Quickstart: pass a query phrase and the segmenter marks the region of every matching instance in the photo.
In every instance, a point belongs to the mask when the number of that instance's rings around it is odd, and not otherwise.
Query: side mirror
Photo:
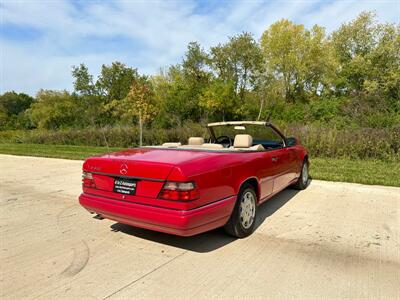
[[[298,144],[298,140],[294,137],[290,137],[286,139],[286,145],[290,147],[290,146],[294,146]]]

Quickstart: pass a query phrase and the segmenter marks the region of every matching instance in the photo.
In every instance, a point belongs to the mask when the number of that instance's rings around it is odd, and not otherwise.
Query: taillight
[[[191,182],[166,182],[163,187],[160,193],[158,198],[168,200],[185,201],[189,201],[197,199],[200,197],[198,189],[195,184],[196,183]]]
[[[92,173],[87,172],[83,172],[82,177],[82,182],[83,186],[91,188],[95,188],[96,187],[95,184]]]

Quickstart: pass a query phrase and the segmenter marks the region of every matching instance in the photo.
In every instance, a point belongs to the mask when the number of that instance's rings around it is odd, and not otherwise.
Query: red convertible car
[[[144,147],[88,158],[83,165],[83,192],[79,198],[80,204],[90,212],[118,222],[139,227],[182,236],[190,236],[223,226],[228,233],[237,237],[245,237],[254,232],[258,206],[288,186],[305,189],[309,182],[309,163],[307,151],[296,138],[287,138],[274,126],[268,122],[248,121],[233,121],[207,124],[209,137],[206,141],[201,137],[190,137],[186,145],[173,142],[157,146]]]

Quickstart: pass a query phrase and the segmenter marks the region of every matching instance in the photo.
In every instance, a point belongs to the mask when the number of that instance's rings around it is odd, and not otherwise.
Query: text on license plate
[[[137,183],[137,181],[133,179],[121,178],[115,178],[114,183],[114,192],[119,193],[133,195],[135,194]]]

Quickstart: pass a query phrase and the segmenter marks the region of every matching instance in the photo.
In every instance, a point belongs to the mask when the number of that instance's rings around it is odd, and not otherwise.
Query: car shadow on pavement
[[[282,191],[258,207],[257,216],[256,229],[269,217],[273,214],[283,206],[295,196],[299,191],[299,190],[294,189],[290,188],[286,188],[286,189]]]
[[[112,232],[119,232],[139,238],[179,248],[200,253],[204,253],[213,251],[230,243],[237,239],[228,235],[220,228],[191,237],[182,237],[144,229],[131,226],[120,223],[114,223],[111,227]],[[258,214],[256,228],[258,228],[266,219],[272,215],[294,197],[299,191],[288,188],[281,192],[264,203],[258,208]]]

